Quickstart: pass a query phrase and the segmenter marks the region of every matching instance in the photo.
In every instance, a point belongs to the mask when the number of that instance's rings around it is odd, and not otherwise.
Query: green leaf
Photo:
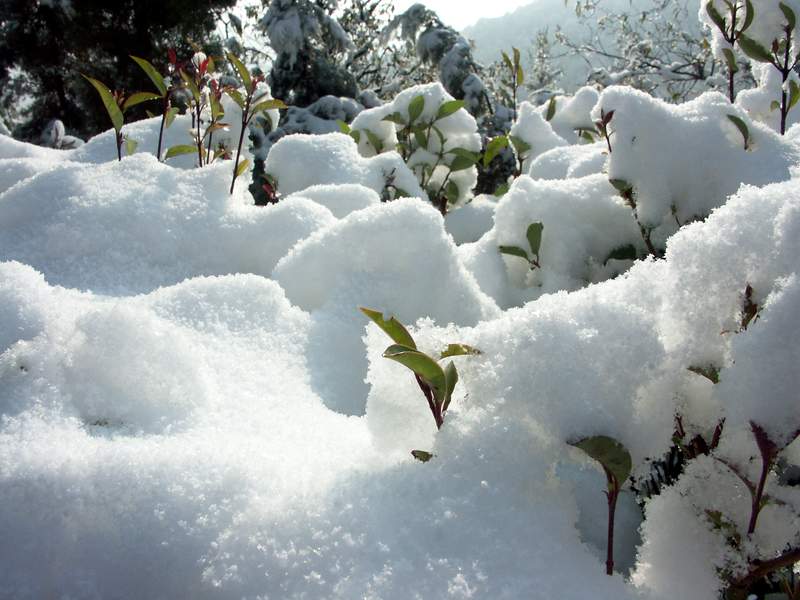
[[[359,310],[363,313],[377,325],[397,344],[416,349],[416,345],[412,337],[405,327],[394,317],[387,320],[383,318],[383,314],[379,311],[372,310],[361,306]]]
[[[517,136],[509,135],[508,137],[515,151],[519,157],[524,157],[525,153],[531,150],[531,145],[526,142],[521,138]]]
[[[422,148],[427,148],[429,141],[424,125],[413,129],[414,138],[418,146]]]
[[[459,199],[460,191],[457,185],[454,181],[449,181],[445,188],[445,194],[449,204],[454,204]]]
[[[633,187],[628,181],[621,179],[610,179],[609,181],[611,185],[621,193],[625,194],[631,191]]]
[[[450,169],[453,173],[471,168],[476,165],[477,159],[474,160],[470,157],[462,155],[456,155],[452,161],[449,166]]]
[[[513,59],[513,63],[514,67],[515,67],[519,66],[521,61],[521,56],[520,51],[517,47],[512,47]]]
[[[524,73],[523,69],[521,65],[518,65],[517,68],[516,73],[517,85],[520,86],[524,84]]]
[[[359,130],[351,130],[350,135],[356,143],[357,144],[359,144],[361,139],[361,131]]]
[[[383,144],[379,137],[370,130],[363,130],[367,136],[369,142],[375,149],[376,153],[380,154],[383,149]]]
[[[400,198],[409,197],[407,198],[414,197],[410,193],[402,188],[400,188],[395,186],[394,190],[395,190],[394,198],[396,199]]]
[[[510,187],[508,183],[507,182],[502,184],[497,188],[493,194],[496,197],[501,197],[507,193],[509,191]]]
[[[168,128],[170,127],[179,111],[178,107],[170,107],[166,112],[165,123],[165,127]]]
[[[447,117],[455,113],[462,108],[464,108],[465,104],[463,100],[454,100],[442,103],[437,112],[436,121]]]
[[[424,109],[425,103],[425,99],[423,95],[418,95],[412,99],[408,106],[409,120],[409,124],[413,123],[422,113]]]
[[[81,75],[90,82],[100,95],[101,99],[116,132],[120,132],[124,123],[124,119],[123,114],[118,105],[112,93],[103,83],[96,79],[91,78],[85,75]]]
[[[244,110],[245,102],[244,98],[241,93],[237,90],[232,88],[226,88],[225,93],[237,104],[241,110]]]
[[[135,153],[136,149],[138,146],[138,142],[135,140],[127,137],[125,141],[126,155],[130,156]]]
[[[130,58],[136,62],[152,81],[162,98],[167,94],[167,89],[163,78],[151,63],[145,59],[131,55]]]
[[[738,73],[739,69],[734,52],[728,48],[724,48],[722,51],[728,68],[731,73]]]
[[[789,86],[790,90],[788,108],[790,110],[795,106],[800,99],[800,87],[795,80],[790,80]]]
[[[436,361],[426,354],[414,348],[402,345],[396,344],[387,348],[383,355],[384,357],[404,365],[411,370],[437,391],[441,394],[445,389],[445,373]]]
[[[212,116],[212,120],[217,121],[223,118],[225,113],[221,103],[213,94],[210,97],[210,101]]]
[[[616,480],[617,485],[621,487],[629,477],[632,469],[632,462],[630,454],[624,446],[616,440],[610,437],[601,435],[589,437],[569,444],[580,449],[593,459],[601,464],[606,472]]]
[[[448,410],[454,390],[458,381],[458,372],[452,360],[444,369],[445,382],[442,397],[440,402],[444,413]]]
[[[745,54],[750,58],[758,62],[774,64],[772,53],[763,46],[760,43],[744,34],[741,34],[738,41],[740,47]]]
[[[471,346],[463,344],[449,344],[445,350],[441,352],[440,357],[442,359],[456,356],[473,355],[477,355],[481,354],[481,351]]]
[[[232,53],[230,51],[227,55],[228,60],[231,62],[237,71],[243,83],[245,88],[248,92],[252,92],[252,80],[249,72],[240,59]]]
[[[351,130],[351,129],[350,125],[345,122],[341,120],[336,120],[336,122],[339,128],[340,132],[344,133],[345,134],[350,134]]]
[[[127,98],[123,104],[122,109],[123,113],[125,112],[130,108],[138,104],[148,101],[161,99],[161,96],[151,92],[136,92]]]
[[[772,101],[770,104],[770,111],[780,110],[780,102],[776,101]]]
[[[411,455],[417,460],[421,462],[425,463],[429,461],[433,458],[433,454],[429,452],[421,450],[412,450]]]
[[[551,97],[546,111],[545,118],[548,122],[552,120],[556,113],[557,101],[555,96]]]
[[[750,134],[749,129],[746,124],[742,119],[737,116],[733,115],[727,115],[728,119],[735,125],[740,132],[744,139],[744,149],[748,150],[750,146]]]
[[[394,123],[398,125],[405,126],[406,124],[405,120],[399,112],[395,112],[391,114],[384,117],[381,121],[386,121]]]
[[[526,236],[533,255],[537,257],[539,256],[542,237],[543,229],[543,224],[540,222],[536,222],[530,224],[526,232]]]
[[[755,11],[751,0],[745,0],[746,14],[745,20],[740,32],[741,33],[745,31],[752,25],[755,15]]]
[[[610,253],[604,262],[605,265],[611,260],[636,260],[638,257],[638,252],[635,246],[631,244],[627,244],[616,248]]]
[[[192,154],[197,153],[197,147],[193,145],[178,145],[168,148],[165,156],[165,160],[171,158],[175,156],[187,154]]]
[[[783,13],[787,21],[788,29],[794,29],[796,25],[796,16],[793,10],[788,6],[782,2],[780,2],[779,7]]]
[[[498,247],[500,253],[515,256],[522,258],[528,262],[530,262],[528,255],[526,251],[518,247],[514,246],[506,246],[502,245]]]
[[[483,165],[486,169],[492,161],[504,148],[508,147],[509,141],[507,136],[497,136],[489,141],[486,147],[483,159]]]
[[[283,101],[275,99],[271,99],[260,102],[251,108],[251,115],[255,115],[267,111],[277,109],[286,109],[287,107]]]
[[[509,71],[513,73],[514,71],[514,66],[509,56],[505,51],[501,51],[502,59]]]
[[[724,17],[719,13],[714,4],[712,0],[707,3],[705,7],[706,12],[712,21],[717,27],[719,30],[725,34],[727,34],[727,26]]]
[[[688,370],[694,373],[704,377],[710,380],[714,384],[718,384],[720,380],[720,369],[711,365],[703,367],[699,367],[693,366],[688,368]]]
[[[238,179],[249,167],[249,159],[245,159],[237,166],[235,174],[234,179]]]

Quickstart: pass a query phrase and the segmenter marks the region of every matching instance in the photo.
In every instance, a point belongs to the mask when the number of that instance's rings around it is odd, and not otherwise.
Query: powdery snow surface
[[[749,512],[747,489],[723,464],[707,457],[691,462],[678,482],[647,501],[643,514],[626,485],[617,514],[617,575],[605,576],[606,482],[602,471],[569,443],[590,435],[611,435],[629,449],[637,478],[671,447],[675,413],[683,415],[690,434],[707,434],[723,418],[727,419],[719,454],[758,477],[751,422],[784,446],[800,424],[796,401],[800,302],[800,183],[791,176],[800,156],[794,144],[749,120],[754,145],[747,152],[718,94],[674,108],[616,87],[593,99],[614,113],[611,156],[602,144],[572,145],[562,137],[593,110],[581,91],[553,125],[526,107],[518,130],[538,155],[502,199],[479,197],[441,218],[397,153],[363,158],[349,135],[286,136],[274,145],[265,165],[285,197],[275,206],[255,207],[241,182],[231,197],[229,162],[196,170],[160,163],[142,151],[117,163],[88,159],[102,140],[89,140],[82,153],[42,150],[0,136],[0,598],[417,599],[716,599],[724,571],[742,573],[746,565],[709,521],[709,510],[744,528]],[[444,427],[438,433],[417,383],[406,367],[381,357],[391,340],[357,310],[364,305],[406,322],[420,349],[434,356],[455,341],[479,348],[481,355],[453,357],[460,377]],[[767,505],[746,551],[767,558],[800,541],[795,524],[800,494],[770,477],[770,493],[782,502]],[[652,225],[664,259],[613,259],[620,246],[647,254],[638,219]],[[527,248],[530,223],[543,223],[537,269],[498,246]],[[388,177],[417,197],[381,202]],[[638,202],[636,214],[608,178],[628,179]],[[741,327],[748,287],[759,317]],[[689,368],[719,369],[718,386]],[[409,455],[416,448],[436,455],[424,465]],[[784,456],[790,467],[800,458],[796,443]]]

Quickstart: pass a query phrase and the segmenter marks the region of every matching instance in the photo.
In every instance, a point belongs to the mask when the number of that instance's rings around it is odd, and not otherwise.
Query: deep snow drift
[[[253,207],[241,181],[229,197],[229,165],[181,170],[143,154],[100,164],[88,143],[81,152],[44,151],[0,136],[0,527],[0,598],[135,598],[550,599],[716,598],[720,570],[736,564],[721,535],[708,525],[705,508],[718,508],[735,521],[746,518],[747,495],[741,482],[708,459],[694,462],[677,485],[647,501],[645,522],[629,491],[623,493],[617,521],[617,575],[605,576],[605,477],[568,442],[593,433],[614,436],[629,449],[638,475],[670,447],[676,412],[702,431],[728,418],[722,451],[735,458],[755,451],[746,426],[754,418],[778,440],[800,422],[796,399],[800,302],[800,182],[792,176],[800,155],[794,144],[751,122],[757,146],[746,152],[715,94],[673,109],[628,91],[612,88],[598,99],[619,112],[618,150],[609,158],[592,147],[595,169],[567,176],[571,162],[584,160],[587,146],[550,145],[499,202],[483,197],[443,218],[426,200],[411,197],[381,204],[379,192],[386,172],[414,181],[397,155],[361,158],[347,135],[287,138],[276,143],[269,164],[291,195],[275,206]],[[405,368],[380,356],[391,341],[357,310],[363,305],[397,315],[430,354],[456,341],[478,347],[482,355],[454,358],[461,376],[447,421],[438,433],[414,379]],[[620,244],[645,252],[633,214],[607,179],[612,172],[636,185],[642,213],[667,242],[665,260],[609,260]],[[772,552],[797,542],[797,489],[775,486],[784,504],[765,507],[757,545]],[[544,224],[540,270],[497,251],[498,245],[524,244],[525,227],[536,220]],[[688,154],[640,133],[654,117],[666,119]],[[747,285],[762,314],[738,334]],[[686,369],[706,365],[722,368],[719,386]],[[706,155],[726,176],[708,180],[698,157]],[[557,137],[549,124],[537,121],[530,136]],[[411,458],[412,449],[430,450],[436,457],[425,465]],[[328,149],[323,169],[312,147]],[[718,485],[690,494],[711,477]],[[669,223],[675,205],[682,227]],[[549,164],[550,178],[536,177]]]

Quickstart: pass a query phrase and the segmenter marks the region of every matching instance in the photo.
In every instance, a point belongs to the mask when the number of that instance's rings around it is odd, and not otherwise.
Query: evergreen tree
[[[0,0],[0,103],[0,115],[14,130],[15,136],[36,141],[50,119],[61,119],[68,132],[87,138],[107,128],[107,118],[98,95],[81,77],[82,72],[101,80],[111,87],[130,91],[149,86],[147,79],[128,55],[144,56],[159,66],[166,62],[168,48],[176,48],[180,55],[191,56],[190,39],[213,51],[214,47],[209,42],[221,12],[234,4],[236,0],[171,0],[167,2],[152,0],[52,0],[35,2],[28,0]],[[142,106],[138,116],[145,114]]]

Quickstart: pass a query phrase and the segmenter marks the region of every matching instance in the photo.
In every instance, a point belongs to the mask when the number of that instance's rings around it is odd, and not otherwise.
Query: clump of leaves
[[[436,358],[419,350],[413,338],[406,328],[394,316],[386,320],[380,311],[361,307],[360,310],[389,336],[395,343],[389,346],[383,354],[384,357],[399,363],[411,370],[425,398],[438,429],[442,428],[458,379],[458,373],[454,363],[451,361],[443,368],[438,361],[451,357],[480,354],[479,349],[463,344],[450,344]],[[425,461],[430,459],[430,455],[421,451],[414,451],[415,458]]]
[[[617,500],[621,489],[630,475],[632,468],[632,462],[630,454],[622,444],[611,437],[601,435],[584,438],[569,444],[580,449],[591,458],[600,464],[607,478],[607,489],[605,493],[608,505],[607,551],[606,556],[606,575],[612,575],[614,566],[614,523]]]
[[[453,174],[476,166],[480,160],[480,154],[461,147],[447,148],[448,140],[437,123],[464,108],[465,104],[462,100],[443,101],[437,108],[432,119],[422,118],[425,111],[425,97],[421,94],[414,97],[409,103],[405,115],[398,111],[386,116],[383,120],[394,124],[397,131],[398,142],[395,149],[407,164],[420,148],[430,153],[434,158],[433,162],[424,161],[412,165],[411,169],[417,177],[422,188],[426,190],[431,201],[444,216],[452,206],[459,199],[460,193],[458,185],[451,178]],[[352,130],[344,122],[339,122],[342,132],[349,134],[359,144],[365,135],[368,143],[379,153],[389,150],[375,133],[367,129],[358,129]]]
[[[731,48],[724,48],[723,52],[728,70],[729,82],[729,99],[733,103],[735,99],[734,77],[740,69],[732,49],[739,40],[741,36],[752,24],[755,16],[755,12],[751,0],[745,0],[741,2],[737,0],[726,0],[727,13],[723,15],[719,12],[712,0],[705,5],[705,9],[711,20],[721,33],[726,43],[730,44]]]
[[[780,74],[782,79],[781,100],[773,102],[772,106],[773,110],[780,110],[780,133],[785,134],[788,113],[800,100],[800,87],[794,79],[788,80],[800,62],[800,53],[796,53],[796,40],[792,40],[797,19],[793,10],[786,3],[780,2],[779,7],[785,19],[782,37],[774,39],[769,48],[765,47],[761,43],[741,32],[738,36],[738,43],[741,50],[750,58],[755,61],[772,65]],[[747,18],[751,21],[755,14],[752,9],[752,3],[747,6]]]
[[[525,259],[529,264],[531,269],[541,268],[540,261],[540,249],[543,231],[543,224],[539,222],[529,224],[526,235],[531,253],[530,257],[524,249],[517,246],[512,246],[502,245],[498,247],[500,253]]]
[[[245,133],[254,117],[269,110],[278,109],[287,109],[286,105],[280,100],[269,98],[269,90],[259,90],[259,84],[264,81],[264,75],[251,73],[240,59],[232,53],[227,54],[228,59],[235,69],[243,85],[244,95],[238,90],[230,88],[226,89],[226,93],[231,97],[241,110],[241,128],[234,165],[230,191],[232,195],[236,180],[249,166],[249,160],[240,161],[242,145]]]
[[[124,113],[133,106],[149,100],[159,99],[158,95],[147,92],[136,92],[128,96],[118,90],[111,92],[109,88],[99,80],[83,75],[86,80],[96,89],[108,114],[115,132],[115,136],[118,158],[121,162],[122,156],[122,146],[125,145],[127,155],[134,153],[138,142],[123,135],[122,129],[124,124]]]
[[[162,160],[162,149],[164,128],[169,128],[178,112],[178,108],[172,106],[172,95],[178,87],[172,82],[172,77],[178,67],[177,56],[174,49],[170,49],[169,54],[169,74],[167,78],[163,77],[151,63],[142,57],[131,56],[131,59],[135,61],[150,79],[156,88],[161,104],[161,120],[156,155],[159,161]]]

